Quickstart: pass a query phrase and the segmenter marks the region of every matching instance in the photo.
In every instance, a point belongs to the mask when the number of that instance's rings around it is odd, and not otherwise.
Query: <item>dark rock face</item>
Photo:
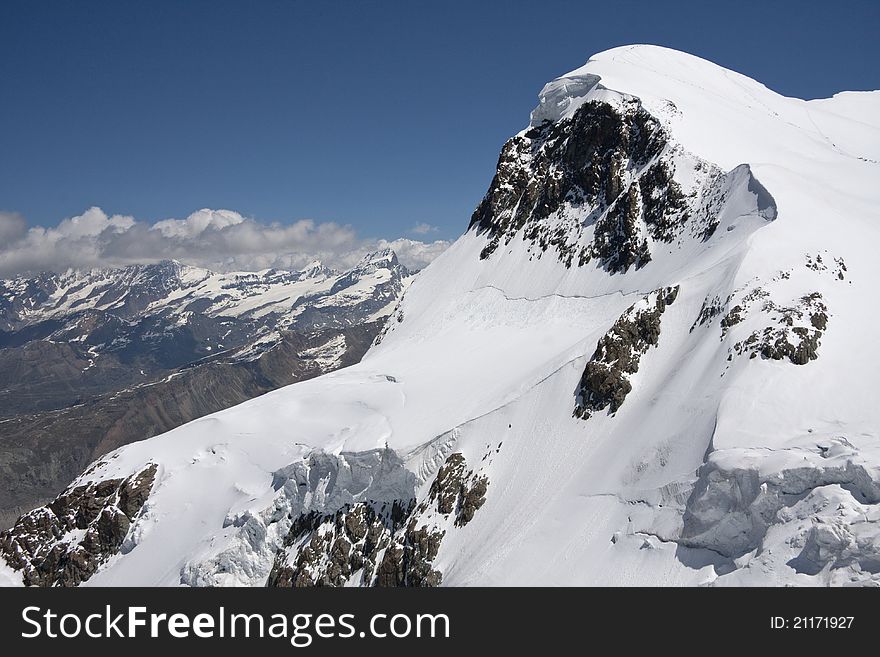
[[[735,305],[721,320],[720,324],[722,331],[722,339],[729,329],[743,321],[743,308],[739,305]]]
[[[382,587],[398,587],[402,586],[423,587],[438,587],[442,580],[442,574],[431,566],[436,557],[445,532],[429,529],[426,525],[416,529],[416,520],[412,519],[402,537],[386,550],[374,585]]]
[[[630,188],[619,197],[617,202],[596,222],[592,254],[600,260],[609,272],[620,273],[625,272],[632,267],[639,269],[652,260],[647,241],[640,231],[638,222],[640,211],[637,183],[633,183]]]
[[[277,554],[267,585],[285,587],[344,586],[352,576],[360,571],[359,584],[365,586],[438,586],[443,576],[430,565],[436,556],[445,532],[430,529],[426,526],[417,527],[417,517],[413,516],[415,501],[411,500],[405,505],[398,500],[390,505],[367,502],[349,506],[331,515],[309,514],[301,516],[293,525],[282,549]]]
[[[464,527],[485,502],[489,479],[469,469],[463,455],[453,452],[439,469],[425,499],[417,504],[415,498],[382,502],[370,501],[347,504],[334,513],[305,513],[295,519],[281,549],[277,553],[266,585],[288,587],[319,586],[341,586],[353,582],[365,586],[385,586],[428,587],[441,585],[442,574],[433,564],[447,530],[443,526]]]
[[[150,494],[158,466],[151,464],[140,472],[124,479],[104,480],[70,488],[48,505],[21,516],[13,528],[0,533],[0,553],[11,567],[22,572],[24,584],[31,586],[75,586],[90,578],[105,561],[120,551],[132,521],[137,517]]]
[[[454,514],[454,524],[459,527],[467,524],[485,501],[488,484],[488,479],[484,476],[477,476],[473,471],[468,469],[464,457],[459,453],[452,453],[439,469],[435,479],[430,488],[427,501],[436,503],[437,510],[444,515]]]
[[[615,323],[606,335],[599,340],[596,350],[586,366],[577,391],[574,415],[585,420],[595,412],[606,409],[613,414],[619,409],[632,388],[629,377],[638,371],[640,359],[651,347],[658,345],[662,316],[667,307],[675,301],[679,290],[678,286],[655,291],[645,297],[641,302],[630,307]]]
[[[650,115],[635,104],[624,117],[608,104],[592,102],[584,105],[572,118],[554,123],[548,122],[508,141],[501,152],[495,177],[485,197],[472,217],[471,226],[493,233],[504,233],[521,229],[528,223],[540,223],[570,198],[573,191],[582,201],[610,205],[623,190],[620,173],[626,161],[643,164],[659,153],[665,144],[659,126]]]
[[[309,513],[296,518],[285,541],[283,549],[278,551],[267,585],[284,587],[343,586],[354,573],[362,569],[361,583],[367,583],[373,580],[380,555],[391,543],[393,534],[398,531],[412,509],[414,500],[398,502],[380,504],[373,501],[349,505],[332,514]]]
[[[724,303],[723,305],[720,298],[717,295],[710,299],[707,297],[702,304],[700,312],[689,330],[691,334],[697,327],[709,323],[723,311]]]
[[[673,178],[673,170],[669,164],[661,160],[649,166],[638,182],[644,219],[654,240],[669,243],[676,238],[680,225],[688,220],[687,207],[682,189]]]
[[[439,469],[425,499],[412,510],[405,528],[397,533],[394,543],[386,550],[375,581],[376,586],[439,586],[442,581],[442,573],[433,568],[432,564],[437,555],[446,530],[438,528],[452,522],[453,527],[462,527],[472,520],[475,514],[485,502],[489,483],[488,478],[470,469],[463,455],[459,453],[451,453]]]
[[[550,252],[567,267],[582,267],[591,262],[611,275],[640,269],[688,241],[707,241],[715,235],[730,194],[752,193],[754,202],[752,213],[770,222],[778,216],[774,199],[744,163],[727,172],[683,149],[636,98],[621,96],[612,102],[586,101],[569,118],[543,121],[509,140],[503,147],[491,185],[471,218],[469,228],[488,239],[479,257],[485,259],[515,238],[525,241],[530,260]],[[537,113],[532,121],[547,114]]]
[[[595,258],[602,267],[613,274],[644,266],[651,258],[647,236],[662,242],[673,242],[689,218],[684,195],[674,177],[671,163],[658,158],[667,146],[667,136],[659,123],[634,100],[627,101],[620,110],[602,102],[587,102],[572,117],[553,123],[547,121],[508,141],[503,148],[491,186],[471,218],[470,228],[486,234],[490,240],[480,256],[485,258],[523,229],[526,239],[543,251],[553,248],[565,266],[583,266]],[[563,219],[565,208],[579,208],[588,215],[587,221]],[[588,226],[596,224],[592,243],[582,243],[581,237]],[[547,221],[556,214],[559,221]]]

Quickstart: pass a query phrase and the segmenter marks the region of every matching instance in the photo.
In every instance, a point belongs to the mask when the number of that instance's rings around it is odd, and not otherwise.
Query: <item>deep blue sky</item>
[[[880,2],[622,2],[476,2],[390,2],[55,2],[3,0],[0,13],[0,209],[20,212],[32,223],[53,224],[92,205],[149,220],[183,216],[200,207],[229,208],[265,221],[311,218],[355,225],[364,236],[398,237],[419,221],[441,226],[437,237],[454,237],[462,231],[491,178],[503,140],[524,126],[543,83],[582,64],[592,53],[626,43],[654,43],[692,52],[755,78],[785,95],[824,97],[842,89],[880,89]]]

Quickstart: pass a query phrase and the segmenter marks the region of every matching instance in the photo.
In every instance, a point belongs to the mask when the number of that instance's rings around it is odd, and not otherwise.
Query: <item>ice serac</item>
[[[546,121],[555,122],[566,116],[574,113],[582,99],[597,86],[601,78],[596,75],[586,74],[584,75],[571,75],[560,78],[549,83],[543,88],[539,95],[539,105],[532,112],[530,118],[530,125],[537,128]]]
[[[807,101],[780,96],[751,79],[687,54],[648,45],[610,49],[545,87],[528,126],[504,145],[493,181],[463,237],[415,278],[362,363],[283,389],[115,452],[74,484],[126,479],[152,462],[160,465],[149,499],[129,527],[125,551],[105,560],[85,584],[365,585],[611,585],[880,584],[880,420],[875,373],[880,362],[874,285],[880,280],[877,163],[878,95]]]

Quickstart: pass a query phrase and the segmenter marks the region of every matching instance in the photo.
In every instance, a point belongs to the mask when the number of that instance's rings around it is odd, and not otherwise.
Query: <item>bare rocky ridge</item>
[[[666,132],[636,99],[627,99],[620,108],[602,102],[587,102],[571,117],[554,122],[546,120],[508,141],[504,146],[490,188],[473,215],[469,227],[490,238],[480,257],[489,257],[503,241],[506,245],[518,233],[537,248],[537,256],[552,249],[565,266],[584,266],[594,260],[609,273],[622,273],[643,267],[652,260],[652,243],[671,244],[686,236],[707,240],[717,228],[717,211],[723,203],[725,175],[716,167],[684,152],[670,144]],[[674,177],[676,166],[691,166],[701,192],[687,194]]]
[[[328,516],[312,512],[298,517],[291,527],[282,549],[278,551],[266,585],[273,587],[344,586],[355,573],[361,573],[361,583],[373,581],[379,557],[391,544],[391,536],[399,530],[410,512],[413,504],[411,500],[405,503],[396,500],[390,503],[365,502],[346,507]],[[381,565],[388,570],[383,560]],[[387,578],[384,573],[379,579]]]
[[[448,528],[465,526],[485,502],[489,480],[468,468],[466,461],[460,453],[452,453],[438,469],[425,498],[417,503],[416,497],[380,501],[370,500],[349,504],[331,514],[310,512],[294,519],[283,545],[276,555],[268,581],[269,586],[295,587],[306,586],[344,586],[351,582],[364,586],[383,586],[431,587],[441,585],[443,574],[432,566]]]
[[[570,119],[554,123],[547,121],[508,141],[502,149],[495,176],[486,195],[471,218],[471,227],[488,234],[491,240],[481,255],[488,256],[496,249],[502,239],[509,239],[523,228],[527,238],[544,251],[553,246],[562,260],[570,266],[575,257],[584,265],[595,254],[607,261],[609,271],[624,271],[637,260],[638,252],[647,246],[635,232],[637,228],[628,212],[628,196],[615,205],[619,197],[629,191],[621,173],[630,166],[643,167],[661,151],[665,144],[661,130],[655,120],[635,103],[622,113],[604,103],[587,103]],[[606,217],[595,251],[583,247],[575,254],[570,232],[561,230],[554,234],[546,219],[566,204],[590,205],[600,211],[614,206],[619,211]]]
[[[105,480],[71,487],[46,506],[31,511],[21,517],[11,529],[0,532],[0,553],[10,566],[22,571],[25,584],[40,586],[75,586],[86,580],[106,561],[121,550],[131,524],[137,517],[148,498],[157,472],[155,463],[137,474],[122,480]]]

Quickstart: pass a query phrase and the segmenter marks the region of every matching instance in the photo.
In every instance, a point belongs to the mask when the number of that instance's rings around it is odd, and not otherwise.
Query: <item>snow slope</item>
[[[753,80],[687,54],[651,46],[627,46],[596,55],[586,65],[546,86],[521,143],[539,144],[545,128],[576,119],[581,108],[610,107],[623,114],[640,103],[667,136],[658,158],[669,161],[690,209],[673,240],[645,237],[651,261],[612,272],[595,261],[568,266],[518,228],[500,236],[492,253],[484,253],[491,236],[472,228],[415,279],[379,341],[356,366],[288,387],[117,451],[81,477],[78,483],[130,476],[150,463],[158,464],[157,482],[121,547],[86,583],[90,585],[261,585],[280,567],[301,565],[304,544],[292,527],[301,513],[332,514],[347,504],[412,499],[409,529],[392,529],[414,554],[408,531],[424,526],[437,543],[425,559],[447,585],[578,585],[833,584],[877,582],[880,563],[880,413],[876,401],[880,344],[875,338],[879,240],[880,94],[873,92],[809,101],[782,97]],[[652,320],[659,336],[639,333],[641,353],[619,408],[602,406],[580,418],[574,412],[589,364],[601,361],[597,345],[617,327],[639,331],[638,314],[650,311],[659,289],[677,290]],[[571,202],[552,213],[547,221],[577,226],[581,246],[596,238],[595,216],[609,209]],[[442,476],[452,454],[461,454],[468,469],[454,513],[444,512]],[[394,475],[396,465],[370,472],[370,484],[358,484],[359,457],[391,448],[415,479]],[[716,227],[699,235],[689,228],[713,193]],[[322,452],[335,458],[329,475],[290,475],[296,463],[306,473],[319,472],[311,457]],[[331,553],[306,564],[314,577],[335,562]],[[487,482],[483,501],[465,497],[480,478]],[[629,164],[623,181],[638,181],[643,170]],[[312,542],[332,531],[332,521],[313,530]],[[371,583],[357,569],[345,583]],[[375,562],[387,563],[391,546]]]

